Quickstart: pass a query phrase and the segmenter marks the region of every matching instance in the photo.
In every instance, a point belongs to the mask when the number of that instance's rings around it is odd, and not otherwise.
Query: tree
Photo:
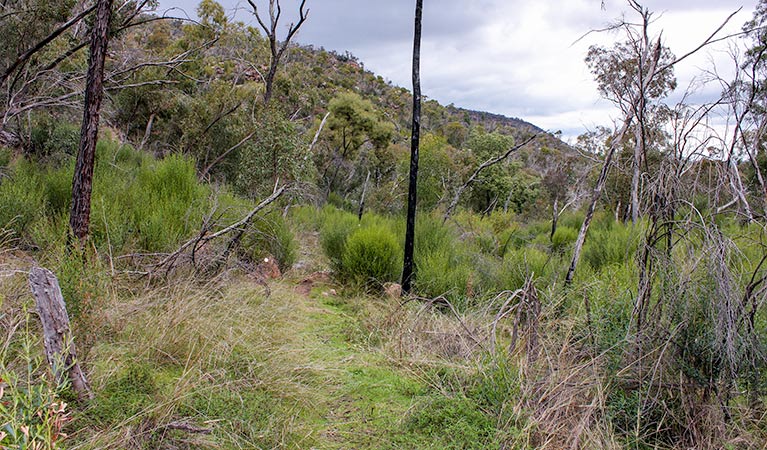
[[[111,17],[113,0],[98,0],[96,14],[91,34],[89,63],[85,96],[85,104],[82,124],[80,145],[75,168],[72,192],[72,203],[70,213],[70,225],[73,236],[82,241],[88,236],[89,231],[92,184],[101,105],[103,94],[104,69],[109,36],[109,26]]]
[[[259,14],[257,4],[252,0],[248,0],[259,24],[264,31],[269,42],[270,56],[269,70],[264,78],[265,86],[264,99],[264,103],[268,104],[272,95],[273,85],[280,61],[288,47],[292,38],[304,23],[308,17],[309,9],[305,10],[306,0],[302,0],[299,7],[299,20],[295,23],[289,25],[287,34],[284,40],[279,44],[277,34],[277,29],[282,11],[279,0],[269,0],[269,24],[267,25]]]
[[[367,170],[357,170],[359,164],[365,159],[361,152],[363,148],[372,146],[374,150],[384,148],[390,143],[393,130],[390,124],[381,120],[371,102],[362,98],[357,93],[342,93],[331,100],[328,107],[330,114],[327,121],[326,132],[321,139],[320,150],[315,156],[315,164],[319,171],[326,196],[333,192],[345,194],[353,189],[356,175],[364,174]]]
[[[605,155],[604,162],[591,196],[591,201],[574,246],[572,259],[565,280],[566,285],[571,284],[596,207],[602,195],[611,163],[616,151],[633,124],[643,118],[639,116],[646,106],[648,97],[652,97],[653,93],[663,93],[664,82],[658,83],[656,76],[663,80],[666,72],[671,70],[677,64],[714,41],[716,36],[732,17],[735,13],[731,14],[702,44],[680,57],[673,58],[668,61],[663,59],[663,52],[660,37],[656,40],[652,51],[647,51],[649,40],[645,39],[650,21],[651,14],[635,0],[628,0],[630,7],[640,14],[643,19],[639,35],[631,31],[635,25],[625,22],[620,23],[618,27],[623,27],[632,35],[642,37],[631,41],[644,50],[637,54],[644,58],[640,65],[644,70],[628,72],[621,76],[607,78],[611,83],[601,84],[618,88],[617,92],[625,92],[629,94],[620,104],[623,115],[622,125],[617,130],[611,139],[609,147]],[[624,77],[632,75],[639,77],[639,82]],[[641,143],[645,130],[641,128],[638,142]],[[622,90],[619,86],[632,86],[635,88]],[[640,151],[644,150],[644,146],[638,147]],[[635,165],[638,160],[635,152]],[[618,66],[619,72],[624,70]]]
[[[413,90],[413,110],[411,134],[411,152],[406,229],[402,283],[402,292],[406,294],[410,293],[413,274],[413,263],[415,231],[419,149],[421,110],[420,58],[423,0],[416,0],[413,58],[412,70]]]
[[[618,43],[611,49],[595,46],[590,47],[586,60],[597,81],[600,94],[619,106],[624,115],[631,113],[635,116],[630,200],[632,222],[637,223],[639,216],[640,205],[639,196],[639,183],[648,145],[648,127],[653,109],[651,103],[668,95],[676,86],[676,80],[670,66],[667,70],[656,73],[649,72],[654,60],[656,66],[665,65],[672,61],[673,57],[668,48],[661,45],[660,37],[653,43],[648,35],[652,16],[651,12],[634,0],[629,0],[629,6],[640,15],[642,24],[638,26],[622,22],[614,27],[625,30],[628,40],[622,43]]]

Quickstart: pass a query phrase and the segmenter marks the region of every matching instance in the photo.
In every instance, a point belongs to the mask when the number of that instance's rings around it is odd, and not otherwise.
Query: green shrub
[[[522,288],[527,278],[532,275],[537,279],[546,277],[552,272],[551,267],[551,257],[547,253],[532,247],[516,250],[508,252],[504,259],[501,274],[500,284],[499,289],[512,290]]]
[[[612,264],[620,264],[632,258],[638,247],[642,233],[642,227],[638,226],[617,224],[613,224],[612,226],[606,227],[593,226],[589,232],[583,251],[583,258],[590,266],[596,270]]]
[[[40,179],[32,164],[25,161],[19,161],[12,169],[9,177],[4,179],[0,182],[0,227],[14,232],[17,236],[22,237],[33,223],[41,217],[44,212],[44,194],[40,186]]]
[[[52,214],[69,213],[72,195],[72,181],[74,165],[66,165],[60,168],[47,170],[41,174],[41,187],[44,193],[47,214]]]
[[[81,129],[79,125],[71,123],[57,121],[48,117],[40,118],[31,131],[31,153],[41,158],[54,161],[63,161],[75,155],[76,155],[79,145]]]
[[[565,253],[575,241],[578,235],[578,230],[564,226],[559,226],[551,239],[552,252],[559,254]]]
[[[372,282],[376,286],[386,282],[398,280],[401,270],[402,249],[395,235],[390,229],[381,225],[374,225],[358,229],[350,234],[346,242],[342,260],[343,264],[342,274],[352,280],[359,283],[367,283]]]
[[[446,245],[431,251],[416,256],[416,270],[414,286],[416,291],[421,295],[429,298],[433,298],[442,295],[452,302],[460,305],[461,301],[466,299],[468,285],[472,275],[472,269],[468,264],[460,260],[452,247]]]
[[[260,260],[270,255],[276,259],[282,272],[286,271],[292,267],[296,260],[297,254],[297,248],[293,233],[283,217],[278,213],[273,213],[263,216],[254,218],[253,223],[244,236],[242,242],[241,249],[246,257],[252,261]]]
[[[320,244],[325,254],[328,258],[332,269],[339,273],[343,271],[343,260],[347,238],[352,231],[360,227],[357,218],[352,214],[329,207],[325,207],[322,212],[323,217],[320,235]]]

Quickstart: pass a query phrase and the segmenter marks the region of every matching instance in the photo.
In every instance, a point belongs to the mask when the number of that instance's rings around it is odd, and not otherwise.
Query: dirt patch
[[[300,294],[308,297],[312,289],[316,284],[326,284],[332,282],[331,277],[329,272],[323,271],[314,272],[297,284],[295,290]]]

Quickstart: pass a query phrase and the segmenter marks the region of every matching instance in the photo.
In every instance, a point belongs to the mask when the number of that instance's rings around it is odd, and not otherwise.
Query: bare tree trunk
[[[592,220],[598,202],[601,197],[602,191],[606,182],[609,169],[612,159],[624,136],[630,126],[633,119],[633,115],[629,115],[626,119],[622,128],[614,138],[606,155],[604,163],[596,184],[592,194],[592,199],[575,243],[571,263],[566,276],[565,283],[568,285],[572,283],[575,272],[590,224]]]
[[[72,204],[70,214],[70,225],[73,235],[82,242],[88,236],[90,216],[92,185],[101,104],[103,97],[103,87],[104,69],[108,40],[108,34],[113,0],[98,0],[96,15],[91,37],[89,63],[85,96],[85,103],[81,133],[80,146],[77,159],[73,181]]]
[[[358,215],[358,220],[362,221],[361,220],[364,212],[366,195],[367,190],[370,177],[370,171],[368,171],[365,182],[364,181],[361,197],[359,204]]]
[[[631,219],[633,224],[637,223],[639,219],[639,183],[641,174],[642,142],[642,137],[643,133],[642,128],[642,124],[638,119],[635,128],[635,141],[634,154],[632,164],[631,198]]]
[[[143,150],[144,147],[148,141],[152,131],[153,123],[156,117],[156,114],[152,113],[150,117],[146,126],[144,135],[142,139],[138,148],[139,150]]]
[[[558,205],[558,197],[555,197],[552,208],[552,225],[550,235],[550,239],[552,241],[557,229],[558,220],[559,216]]]
[[[417,188],[421,111],[420,61],[420,55],[422,20],[423,0],[416,0],[413,58],[412,70],[413,88],[413,108],[411,142],[411,152],[409,186],[408,195],[407,223],[405,241],[402,283],[402,294],[408,294],[411,288],[413,269],[414,240],[416,213]]]
[[[54,373],[55,378],[59,384],[65,383],[68,378],[75,393],[80,401],[86,401],[92,398],[92,392],[77,360],[74,342],[64,300],[57,279],[51,271],[40,267],[33,267],[30,273],[29,280],[30,287],[34,297],[37,311],[43,326],[44,344],[46,358]]]
[[[287,35],[282,43],[278,43],[277,30],[281,13],[280,0],[269,0],[269,24],[265,23],[259,13],[255,0],[248,0],[248,1],[259,24],[265,33],[269,43],[271,57],[269,70],[264,78],[265,83],[264,104],[268,104],[272,96],[273,90],[273,85],[279,65],[281,59],[295,34],[307,19],[309,10],[305,10],[306,0],[301,0],[299,7],[299,18],[298,22],[289,24]]]

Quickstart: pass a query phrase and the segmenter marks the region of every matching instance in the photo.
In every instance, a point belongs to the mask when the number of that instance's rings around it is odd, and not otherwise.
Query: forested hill
[[[287,44],[269,84],[271,53],[269,38],[262,30],[229,21],[220,4],[206,0],[198,7],[199,23],[161,19],[145,14],[142,24],[119,30],[110,42],[105,79],[107,94],[101,120],[123,141],[158,155],[182,154],[195,160],[200,178],[225,183],[241,194],[255,199],[271,191],[277,179],[302,186],[301,195],[321,200],[357,201],[370,178],[368,197],[372,209],[398,211],[403,207],[413,94],[366,69],[356,57],[300,44]],[[531,212],[538,201],[548,205],[552,198],[569,196],[567,183],[580,163],[576,153],[554,136],[523,120],[443,105],[427,98],[423,104],[423,155],[422,204],[429,208],[442,206],[478,165],[535,134],[537,138],[479,180],[462,199],[466,205],[482,211],[498,207]],[[14,136],[25,154],[46,158],[75,153],[81,99],[72,93],[82,86],[88,56],[75,45],[69,57],[65,42],[39,56],[22,75],[30,78],[11,85],[24,87],[8,96],[4,134]],[[30,107],[44,99],[45,108]],[[87,41],[76,33],[68,39]]]
[[[388,117],[395,118],[398,128],[407,133],[411,111],[411,93],[408,88],[397,86],[380,76],[365,68],[364,62],[348,52],[342,54],[309,45],[294,46],[295,55],[288,60],[297,65],[297,69],[317,73],[320,67],[327,78],[321,81],[316,87],[333,92],[345,89],[353,90],[385,111]],[[534,147],[546,146],[568,151],[569,146],[548,131],[520,118],[506,116],[492,112],[472,110],[451,104],[442,106],[438,101],[429,99],[426,91],[423,109],[424,116],[423,123],[426,131],[445,135],[466,133],[476,126],[490,132],[496,132],[517,137],[539,134],[539,141]]]

